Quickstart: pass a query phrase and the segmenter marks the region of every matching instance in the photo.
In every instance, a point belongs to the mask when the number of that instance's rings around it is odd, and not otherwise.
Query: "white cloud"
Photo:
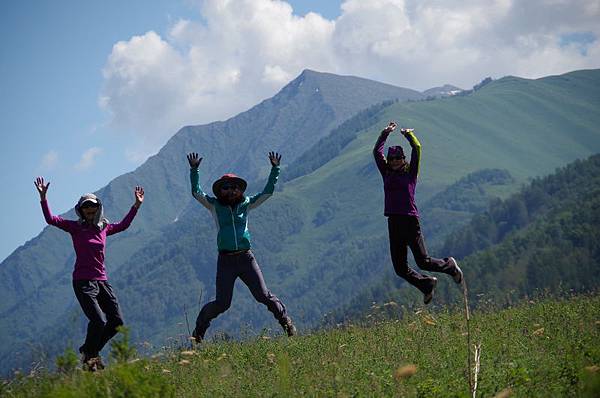
[[[75,165],[75,169],[79,171],[86,170],[90,168],[94,165],[96,161],[96,157],[102,153],[102,148],[96,147],[91,147],[84,152],[81,157],[80,161]]]
[[[57,151],[53,150],[51,150],[44,154],[40,162],[40,169],[44,171],[49,171],[54,169],[57,165],[59,160],[59,156]]]
[[[342,74],[351,74],[421,90],[447,82],[468,88],[486,76],[499,77],[509,74],[532,78],[576,69],[600,67],[600,2],[596,0],[445,0],[348,0],[342,3],[341,15],[335,20],[328,20],[313,12],[301,17],[294,15],[290,4],[280,0],[203,0],[198,21],[178,20],[164,38],[152,31],[115,44],[104,69],[105,84],[98,103],[112,114],[112,124],[144,138],[129,153],[134,160],[144,153],[152,153],[183,125],[205,123],[230,117],[270,96],[306,68]],[[583,43],[571,43],[562,39],[567,35],[571,37],[596,38]]]

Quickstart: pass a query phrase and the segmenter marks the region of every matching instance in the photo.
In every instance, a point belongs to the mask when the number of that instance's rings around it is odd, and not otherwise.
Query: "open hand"
[[[385,133],[390,133],[395,130],[397,126],[395,122],[393,121],[391,121],[388,125],[383,131]]]
[[[203,158],[199,157],[198,153],[189,153],[187,156],[188,161],[191,168],[193,169],[198,168]]]
[[[143,187],[139,186],[136,186],[134,192],[135,198],[135,202],[134,206],[137,208],[139,208],[143,202],[144,198],[144,191]]]
[[[37,177],[34,183],[38,191],[41,200],[45,200],[47,191],[50,184],[50,182],[47,182],[47,184],[44,184],[44,178],[42,177]]]
[[[281,155],[276,152],[269,152],[269,159],[271,163],[272,166],[278,166],[280,165]]]

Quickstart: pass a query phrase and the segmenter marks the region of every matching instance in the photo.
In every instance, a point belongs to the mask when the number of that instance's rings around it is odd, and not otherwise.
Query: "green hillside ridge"
[[[475,216],[468,224],[451,233],[440,252],[457,256],[468,282],[471,302],[475,305],[482,301],[492,299],[498,302],[508,303],[539,291],[596,291],[600,282],[600,153],[582,161],[576,161],[548,176],[536,179],[506,200],[494,200],[487,211]],[[381,302],[392,300],[410,303],[417,294],[393,275],[390,269],[380,281],[362,291],[348,304],[330,315],[331,322],[338,322],[342,319],[363,316],[368,310],[372,301]],[[452,303],[460,299],[460,294],[449,280],[442,280],[436,296],[436,303]]]
[[[70,369],[68,360],[62,362],[63,374],[47,374],[42,368],[27,375],[21,375],[1,384],[0,394],[9,397],[72,397],[87,396],[110,397],[120,396],[139,397],[289,396],[391,396],[414,397],[471,397],[469,392],[465,319],[459,308],[450,311],[432,312],[425,310],[412,311],[401,321],[372,321],[367,325],[323,330],[310,335],[291,338],[266,339],[261,337],[245,342],[221,342],[203,345],[196,350],[165,349],[158,355],[129,363],[112,364],[105,370],[93,375]],[[538,302],[526,302],[502,311],[484,310],[473,313],[470,326],[472,343],[481,345],[480,371],[478,375],[477,396],[494,396],[502,391],[516,397],[536,397],[561,396],[595,397],[600,393],[600,346],[596,343],[600,338],[600,298],[596,296],[581,296],[564,299],[544,299]]]
[[[317,325],[325,314],[350,302],[361,289],[378,281],[391,267],[383,207],[382,183],[372,159],[372,147],[379,132],[389,120],[396,120],[403,126],[415,127],[423,148],[423,165],[416,203],[423,204],[450,185],[471,173],[486,169],[506,169],[515,179],[515,184],[546,174],[570,161],[600,151],[600,115],[595,111],[600,105],[600,71],[581,71],[558,77],[534,80],[507,78],[492,82],[467,96],[420,102],[394,103],[369,116],[374,122],[358,131],[347,125],[351,140],[333,152],[333,156],[308,174],[286,182],[272,198],[249,216],[255,252],[271,290],[280,297],[302,330]],[[116,269],[110,268],[111,282],[115,287],[135,341],[149,340],[159,346],[167,336],[187,333],[184,323],[184,304],[192,324],[198,311],[199,293],[203,291],[202,304],[213,297],[216,253],[215,242],[216,230],[208,212],[196,203],[188,203],[164,226],[155,225],[152,237],[145,237],[144,245]],[[41,337],[17,317],[19,310],[6,319],[16,326],[9,337],[20,344],[2,352],[2,358],[13,358],[15,350],[22,353],[33,338],[53,354],[81,339],[86,324],[81,316],[74,326],[72,320],[78,307],[51,313],[54,324],[50,323]],[[212,324],[208,336],[225,332],[235,335],[242,329],[254,334],[265,328],[278,328],[269,313],[252,299],[244,285],[238,284],[231,309]],[[188,175],[183,154],[194,149],[204,154],[192,130],[187,130],[168,147],[180,171],[178,183],[189,199]],[[205,185],[225,170],[215,167],[226,159],[210,152],[201,168],[201,181]],[[438,227],[423,225],[432,231],[427,240],[442,240],[444,236],[433,236]],[[405,142],[395,134],[388,144]],[[261,188],[252,183],[249,191]],[[294,162],[284,153],[284,161]],[[33,310],[22,306],[23,313]],[[41,311],[30,319],[47,313]],[[568,112],[575,102],[577,109]],[[209,126],[216,129],[221,122]]]

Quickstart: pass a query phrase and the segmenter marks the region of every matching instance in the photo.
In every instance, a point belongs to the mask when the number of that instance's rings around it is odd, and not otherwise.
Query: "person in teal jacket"
[[[197,153],[190,153],[187,157],[190,167],[190,175],[192,194],[197,201],[211,212],[218,230],[217,239],[218,256],[216,282],[216,299],[203,306],[197,318],[195,328],[192,334],[197,343],[202,341],[211,321],[230,307],[235,282],[238,277],[246,284],[257,301],[266,305],[268,309],[278,321],[289,337],[296,333],[296,329],[287,313],[285,305],[267,289],[261,270],[251,250],[251,239],[247,223],[248,212],[262,204],[273,194],[280,170],[281,155],[270,151],[269,157],[272,167],[267,183],[263,191],[252,196],[244,196],[247,185],[245,180],[233,174],[226,174],[213,183],[212,188],[214,197],[207,194],[202,190],[199,180],[199,166],[202,160]]]

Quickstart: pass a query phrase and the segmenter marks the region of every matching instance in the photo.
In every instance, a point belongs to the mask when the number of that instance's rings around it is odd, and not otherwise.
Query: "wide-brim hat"
[[[231,173],[229,173],[224,175],[214,182],[212,186],[213,193],[217,196],[219,196],[221,186],[226,183],[231,183],[235,184],[239,186],[241,191],[244,192],[247,186],[247,182],[240,177]]]
[[[387,157],[400,157],[404,156],[404,152],[402,147],[400,146],[391,146],[388,148]]]

